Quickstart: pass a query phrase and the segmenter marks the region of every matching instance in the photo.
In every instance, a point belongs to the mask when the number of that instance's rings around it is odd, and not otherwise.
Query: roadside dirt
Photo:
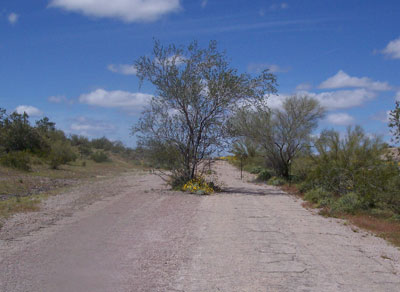
[[[0,291],[237,291],[400,291],[400,251],[383,240],[351,226],[345,225],[343,221],[319,216],[301,206],[302,201],[281,191],[277,188],[247,182],[248,177],[241,181],[239,172],[226,162],[217,162],[213,167],[225,187],[223,193],[210,196],[198,196],[169,191],[157,176],[128,174],[92,185],[81,186],[64,194],[49,198],[40,212],[16,215],[8,221],[0,232]]]

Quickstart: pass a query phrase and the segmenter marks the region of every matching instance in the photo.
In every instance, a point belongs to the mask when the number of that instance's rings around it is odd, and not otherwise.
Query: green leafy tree
[[[155,95],[143,113],[139,121],[133,128],[133,133],[138,135],[139,145],[149,150],[156,149],[161,146],[169,153],[176,155],[170,166],[174,177],[190,180],[196,176],[200,162],[222,148],[229,137],[226,128],[228,119],[238,107],[244,103],[261,103],[267,94],[275,91],[276,80],[274,75],[265,70],[259,76],[253,77],[247,74],[239,74],[236,69],[231,68],[225,53],[218,52],[216,41],[211,41],[207,48],[201,49],[195,41],[186,47],[178,47],[171,45],[165,47],[156,41],[154,46],[152,56],[144,56],[138,59],[135,63],[137,74],[141,81],[147,80],[155,86],[156,90]]]
[[[290,168],[293,161],[309,144],[312,131],[317,127],[319,119],[324,116],[324,110],[317,101],[306,96],[293,96],[285,99],[281,109],[270,109],[262,107],[245,107],[241,109],[231,121],[231,131],[232,135],[241,138],[245,137],[252,140],[255,144],[259,145],[268,165],[280,176],[286,178],[290,178]]]
[[[3,148],[6,152],[15,151],[23,151],[27,150],[33,152],[43,152],[49,149],[48,145],[45,141],[40,135],[38,131],[30,125],[28,113],[19,114],[15,112],[7,116],[3,110],[1,120],[1,144]]]

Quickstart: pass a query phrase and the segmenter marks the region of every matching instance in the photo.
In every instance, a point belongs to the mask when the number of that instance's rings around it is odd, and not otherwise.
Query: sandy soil
[[[273,187],[241,181],[239,171],[221,161],[213,166],[225,186],[225,192],[211,196],[198,196],[169,191],[159,178],[153,175],[126,175],[93,185],[83,186],[66,193],[50,198],[40,212],[15,216],[8,222],[0,233],[0,291],[234,291],[400,291],[400,252],[381,239],[347,225],[343,221],[319,216],[301,207],[301,201]]]

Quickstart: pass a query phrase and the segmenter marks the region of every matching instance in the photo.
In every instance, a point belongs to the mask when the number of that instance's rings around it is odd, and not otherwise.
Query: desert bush
[[[252,174],[259,174],[262,170],[263,172],[263,168],[259,166],[251,166],[253,167],[249,168],[249,172]]]
[[[14,152],[10,152],[5,154],[0,157],[0,162],[3,166],[15,168],[21,170],[28,171],[31,169],[30,164],[30,159],[29,154],[24,151],[18,151]]]
[[[285,184],[286,182],[286,180],[282,178],[274,176],[272,176],[267,182],[267,184],[274,186],[280,186]]]
[[[353,192],[351,192],[344,195],[339,198],[333,203],[332,204],[331,213],[335,214],[342,213],[346,213],[353,214],[362,207],[362,204],[357,194]]]
[[[258,174],[257,176],[257,180],[262,181],[268,181],[272,176],[271,172],[270,171],[266,169],[262,169]]]
[[[1,147],[5,152],[20,151],[29,151],[35,153],[45,152],[49,150],[49,146],[43,138],[39,133],[37,129],[31,126],[29,122],[29,117],[26,113],[22,114],[19,114],[15,112],[9,115],[7,115],[3,110],[0,119],[0,143]]]
[[[332,198],[332,194],[328,192],[322,188],[316,188],[310,190],[305,193],[304,199],[315,204],[320,205],[321,205],[322,202],[325,207]]]
[[[298,190],[302,193],[306,193],[308,191],[312,190],[314,187],[315,186],[311,183],[307,181],[303,181],[299,183],[296,186]]]
[[[92,147],[97,148],[95,149],[100,149],[108,151],[112,150],[113,146],[113,143],[105,137],[101,137],[103,138],[93,139],[91,142]]]
[[[316,145],[319,153],[313,157],[314,161],[314,165],[309,174],[307,181],[312,184],[317,185],[335,194],[340,197],[352,192],[356,193],[365,208],[371,209],[376,207],[383,208],[388,208],[395,212],[400,213],[400,195],[398,191],[400,186],[400,172],[397,164],[389,160],[382,160],[383,156],[385,144],[378,138],[369,138],[360,127],[348,129],[347,135],[344,139],[340,139],[339,133],[332,131],[327,131],[322,134]]]
[[[65,164],[69,162],[77,160],[77,156],[70,145],[68,143],[64,143],[60,141],[57,141],[53,143],[51,147],[51,151],[48,157],[50,166],[53,169],[57,169],[60,165]]]
[[[77,147],[79,152],[82,157],[87,157],[93,154],[93,151],[91,147],[89,146],[91,145],[85,144],[79,144]]]
[[[99,163],[105,162],[109,161],[109,158],[107,154],[103,151],[98,151],[96,152],[95,152],[91,155],[91,159],[96,162]]]

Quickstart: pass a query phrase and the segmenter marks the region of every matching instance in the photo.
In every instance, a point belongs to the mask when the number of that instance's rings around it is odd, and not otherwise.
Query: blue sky
[[[221,50],[225,50],[234,68],[254,74],[267,67],[278,76],[278,96],[270,97],[271,107],[278,107],[284,97],[296,93],[314,96],[328,109],[327,116],[321,123],[320,128],[334,128],[344,132],[347,125],[361,124],[368,133],[383,135],[390,140],[387,124],[387,111],[393,108],[396,98],[400,101],[400,1],[350,0],[296,0],[289,1],[195,0],[2,0],[0,6],[0,107],[10,110],[27,111],[34,120],[44,115],[56,122],[57,127],[69,133],[83,134],[92,137],[106,136],[113,140],[118,139],[133,147],[136,140],[129,135],[130,127],[136,122],[142,108],[154,90],[148,83],[140,88],[132,64],[135,59],[151,52],[154,37],[164,43],[186,44],[196,39],[203,47],[211,40],[217,40]]]

